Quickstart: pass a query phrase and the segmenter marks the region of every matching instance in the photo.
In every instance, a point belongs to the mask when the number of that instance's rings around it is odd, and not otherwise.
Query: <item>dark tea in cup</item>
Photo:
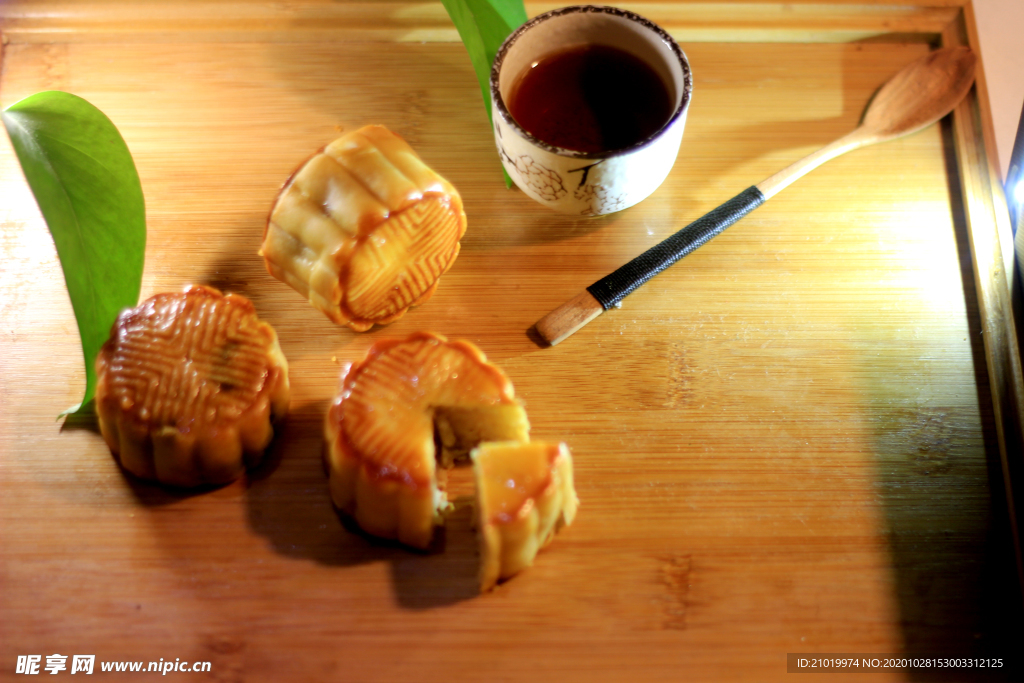
[[[654,135],[667,123],[674,109],[668,90],[654,69],[636,56],[612,46],[584,44],[560,50],[532,62],[517,78],[511,90],[508,106],[511,115],[524,130],[538,139],[556,147],[590,153],[605,152],[629,147]]]

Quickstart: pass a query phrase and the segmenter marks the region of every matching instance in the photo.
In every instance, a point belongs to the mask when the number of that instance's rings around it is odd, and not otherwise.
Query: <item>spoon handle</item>
[[[846,152],[877,140],[862,128],[858,128],[735,196],[610,274],[599,280],[571,299],[549,313],[534,325],[534,329],[544,342],[553,346],[568,337],[606,310],[615,306],[626,296],[657,274],[708,241],[796,180],[827,161]]]
[[[704,244],[763,203],[767,198],[756,185],[748,188],[590,286],[586,290],[549,313],[534,325],[536,332],[548,345],[555,345],[585,325],[602,312],[617,305],[623,298],[669,266]]]
[[[763,204],[766,198],[756,185],[745,190],[649,249],[608,275],[586,288],[605,310],[617,305],[624,297],[665,269],[704,244],[756,208]]]
[[[590,286],[586,289],[606,310],[616,305],[626,296],[660,272],[710,240],[794,181],[825,162],[850,150],[864,145],[870,138],[859,128],[798,161],[758,184],[748,188]]]

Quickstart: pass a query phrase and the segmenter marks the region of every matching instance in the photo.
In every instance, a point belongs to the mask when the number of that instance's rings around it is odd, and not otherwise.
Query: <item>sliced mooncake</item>
[[[331,497],[336,507],[353,518],[364,531],[418,548],[428,548],[446,502],[443,486],[443,468],[483,441],[528,441],[529,424],[508,377],[469,341],[450,341],[438,334],[420,332],[400,340],[385,340],[375,343],[364,360],[353,365],[343,377],[340,392],[327,413],[325,428],[327,466]]]
[[[572,455],[565,444],[500,442],[480,444],[471,454],[476,484],[477,520],[480,545],[480,584],[483,591],[493,588],[499,580],[507,579],[531,565],[538,551],[549,543],[561,527],[573,523],[578,505],[578,499],[574,488]]]

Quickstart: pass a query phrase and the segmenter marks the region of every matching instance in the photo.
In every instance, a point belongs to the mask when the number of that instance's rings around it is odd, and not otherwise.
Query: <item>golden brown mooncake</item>
[[[102,436],[123,468],[141,478],[179,486],[227,483],[239,477],[246,467],[258,464],[273,435],[272,420],[286,413],[289,401],[288,366],[271,326],[257,318],[253,304],[244,297],[203,286],[193,286],[180,293],[160,293],[132,309],[123,310],[96,359],[97,377],[96,406]]]
[[[360,332],[396,320],[412,306],[425,302],[433,293],[441,275],[450,268],[458,254],[467,223],[461,199],[454,187],[423,163],[408,143],[384,127],[375,125],[347,133],[317,153],[292,175],[280,192],[270,214],[260,252],[270,274],[294,288],[331,319]]]
[[[572,456],[565,444],[501,442],[480,444],[471,454],[476,484],[477,521],[480,546],[480,583],[482,592],[491,589],[501,580],[509,578],[532,564],[537,552],[549,543],[561,527],[573,523],[578,505],[578,499],[574,488]]]
[[[450,341],[438,334],[420,332],[399,340],[383,340],[375,343],[364,360],[351,366],[343,378],[340,392],[328,411],[325,424],[325,456],[333,505],[351,517],[367,533],[423,549],[429,546],[446,500],[443,487],[443,467],[482,441],[527,441],[530,425],[508,377],[475,346],[467,341]]]

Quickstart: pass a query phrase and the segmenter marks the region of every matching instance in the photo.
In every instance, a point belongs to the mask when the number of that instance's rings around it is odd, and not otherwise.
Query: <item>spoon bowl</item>
[[[881,142],[915,132],[937,121],[947,114],[962,100],[973,84],[977,58],[968,47],[955,47],[935,51],[907,66],[882,86],[872,99],[865,112],[860,128],[872,134],[872,142]]]

